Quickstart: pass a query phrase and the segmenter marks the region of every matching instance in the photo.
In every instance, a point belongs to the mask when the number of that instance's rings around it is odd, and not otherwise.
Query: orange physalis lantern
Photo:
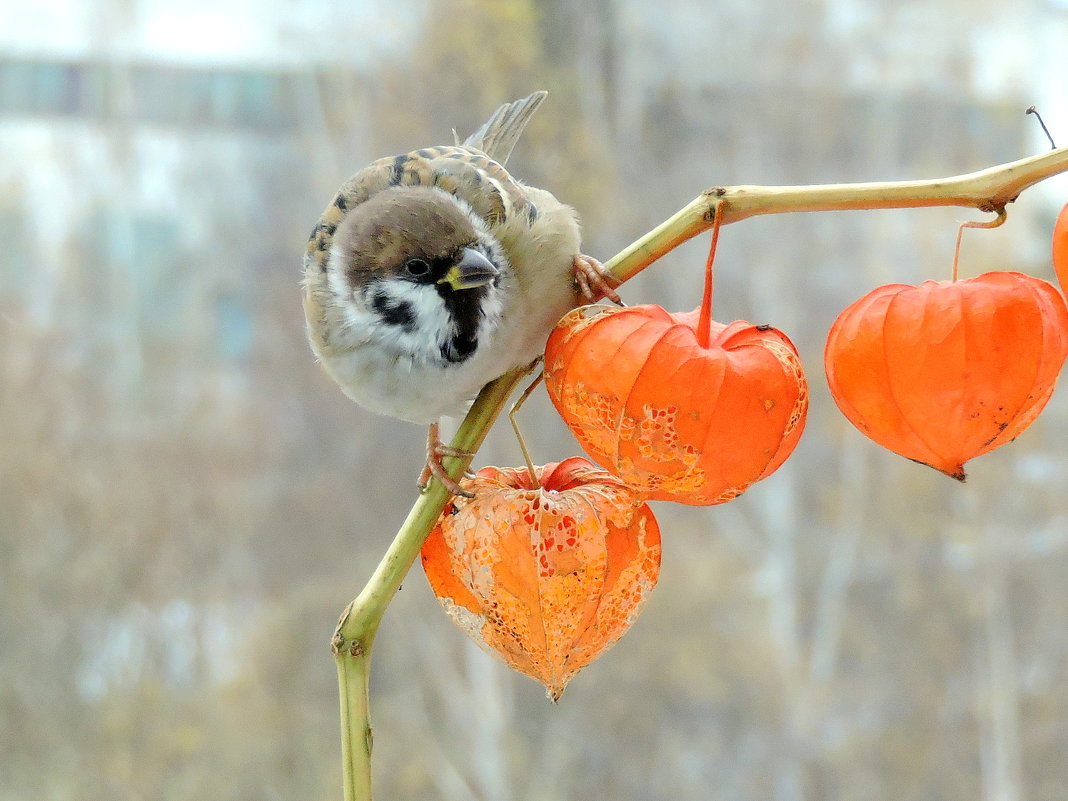
[[[1068,204],[1066,204],[1059,214],[1055,224],[1052,241],[1052,258],[1054,269],[1063,292],[1068,293]]]
[[[651,509],[619,480],[579,456],[534,469],[540,487],[535,486],[527,469],[487,467],[461,485],[476,494],[473,499],[453,497],[422,548],[422,561],[429,583],[452,620],[479,645],[503,658],[511,667],[543,683],[555,702],[571,678],[624,634],[638,614],[659,577],[660,533]]]
[[[545,357],[545,383],[555,406],[589,456],[653,499],[696,505],[720,504],[739,495],[754,482],[771,474],[785,461],[801,437],[807,409],[807,382],[795,347],[783,333],[771,327],[739,321],[726,325],[708,319],[705,345],[699,335],[702,310],[673,315],[656,305],[621,308],[585,307],[570,312],[558,324],[548,340]]]
[[[825,355],[827,377],[834,400],[848,419],[875,442],[901,455],[933,467],[960,481],[965,479],[964,462],[1011,441],[1031,424],[1050,398],[1068,351],[1068,310],[1060,293],[1048,282],[1016,272],[990,272],[974,278],[952,281],[926,281],[918,286],[897,284],[879,287],[844,310],[830,329]]]

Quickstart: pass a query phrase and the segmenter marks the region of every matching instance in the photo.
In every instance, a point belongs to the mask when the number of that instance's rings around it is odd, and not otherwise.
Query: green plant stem
[[[341,714],[344,795],[345,801],[368,801],[372,798],[370,762],[372,742],[369,708],[370,663],[374,639],[384,612],[416,558],[427,535],[440,515],[449,497],[448,492],[436,479],[421,493],[375,571],[361,592],[342,613],[331,641],[338,673]],[[452,446],[473,455],[482,444],[489,430],[515,388],[529,372],[525,368],[512,371],[490,383],[482,390],[452,441]],[[451,477],[459,479],[470,465],[472,455],[461,458],[448,458],[444,462]]]
[[[1000,213],[1027,187],[1068,169],[1068,147],[965,175],[933,180],[784,187],[746,186],[709,188],[673,216],[615,256],[605,266],[618,280],[627,280],[682,243],[711,227],[718,207],[722,225],[762,214],[811,211],[949,206],[959,206]],[[425,539],[448,500],[447,491],[434,480],[416,502],[366,586],[341,615],[332,642],[338,671],[341,707],[344,801],[371,801],[371,733],[368,692],[370,660],[374,638],[386,608],[413,563]],[[471,454],[476,452],[515,388],[527,373],[518,368],[485,386],[450,444]],[[450,476],[459,479],[472,457],[446,460]]]

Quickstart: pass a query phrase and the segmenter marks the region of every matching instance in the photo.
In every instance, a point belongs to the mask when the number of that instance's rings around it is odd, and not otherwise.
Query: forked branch
[[[778,187],[756,186],[713,187],[606,263],[607,269],[624,282],[679,245],[713,226],[717,208],[723,225],[753,216],[774,213],[946,206],[969,207],[1000,214],[1025,189],[1049,177],[1068,170],[1068,147],[961,176],[933,180]],[[371,747],[368,688],[370,660],[374,638],[385,609],[401,584],[448,499],[446,490],[434,480],[417,501],[366,586],[341,615],[333,640],[340,690],[345,801],[371,801],[370,753]],[[510,396],[527,372],[518,368],[485,386],[451,444],[454,448],[470,453],[476,452]],[[471,461],[467,458],[448,460],[449,475],[458,480]]]

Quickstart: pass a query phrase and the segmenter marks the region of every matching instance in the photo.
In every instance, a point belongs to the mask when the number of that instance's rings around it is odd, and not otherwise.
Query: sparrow
[[[542,91],[502,106],[476,131],[460,144],[430,147],[374,161],[343,183],[313,229],[304,254],[303,302],[310,344],[321,365],[349,398],[370,411],[428,426],[427,463],[419,482],[424,489],[431,474],[453,493],[469,495],[445,472],[441,457],[463,455],[440,441],[439,419],[463,415],[483,386],[512,369],[533,363],[542,353],[549,333],[559,318],[577,305],[604,297],[620,302],[613,281],[598,261],[580,253],[580,228],[576,211],[547,192],[514,179],[503,167],[523,131],[548,94]]]

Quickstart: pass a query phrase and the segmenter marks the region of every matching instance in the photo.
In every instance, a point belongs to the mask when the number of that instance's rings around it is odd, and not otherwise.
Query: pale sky
[[[398,49],[413,37],[422,22],[423,0],[321,2],[315,0],[132,0],[126,3],[103,0],[35,0],[32,4],[15,0],[0,0],[0,56],[72,58],[106,58],[222,66],[319,64],[325,61],[361,66]]]

